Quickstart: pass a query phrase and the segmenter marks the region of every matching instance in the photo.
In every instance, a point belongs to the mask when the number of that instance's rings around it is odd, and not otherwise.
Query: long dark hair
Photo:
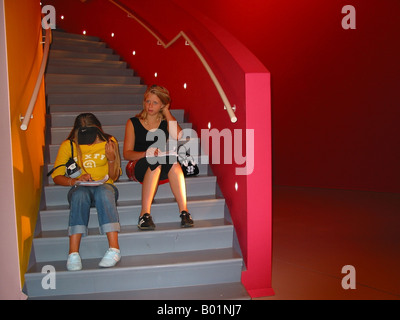
[[[80,128],[85,127],[96,127],[98,132],[98,138],[103,141],[107,141],[111,142],[115,144],[115,163],[114,168],[116,174],[118,171],[118,177],[120,170],[120,156],[119,151],[118,144],[111,140],[112,136],[108,134],[103,131],[102,126],[100,122],[94,114],[90,113],[81,113],[75,118],[74,125],[70,133],[67,138],[67,139],[72,141],[76,143],[77,148],[78,160],[78,164],[84,169],[82,162],[82,153],[79,146],[78,141],[78,132]]]

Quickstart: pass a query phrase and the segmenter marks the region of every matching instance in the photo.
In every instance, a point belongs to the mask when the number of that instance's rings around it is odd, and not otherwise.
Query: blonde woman
[[[142,185],[142,205],[138,223],[139,230],[154,230],[155,226],[151,216],[151,205],[155,195],[160,180],[168,180],[173,194],[177,202],[181,221],[181,227],[193,227],[193,221],[187,207],[186,192],[186,187],[183,172],[176,156],[162,156],[162,149],[166,147],[166,141],[170,137],[174,139],[178,138],[182,130],[169,110],[171,99],[168,90],[161,86],[151,85],[144,94],[143,107],[142,112],[128,120],[126,126],[123,153],[124,159],[135,162],[134,172],[135,180],[139,181]],[[157,143],[158,147],[154,148],[154,136],[158,137]]]
[[[68,194],[68,199],[70,206],[70,212],[68,233],[70,241],[69,254],[67,262],[67,270],[74,271],[82,269],[82,263],[79,253],[81,238],[87,234],[90,211],[90,207],[94,205],[97,210],[100,232],[108,236],[109,248],[98,266],[103,267],[113,267],[121,258],[118,240],[118,233],[120,229],[119,218],[116,205],[118,197],[118,190],[113,183],[118,179],[121,171],[118,144],[114,137],[103,132],[100,122],[92,113],[82,113],[75,120],[74,126],[67,139],[61,145],[55,163],[52,175],[54,183],[71,188]],[[65,163],[71,158],[72,154],[81,171],[72,177],[66,175]],[[105,183],[95,183],[105,178]]]

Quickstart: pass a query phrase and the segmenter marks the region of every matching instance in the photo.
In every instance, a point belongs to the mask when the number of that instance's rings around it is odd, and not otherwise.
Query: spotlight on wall
[[[158,73],[156,72],[155,71],[154,77],[158,77]]]
[[[132,55],[136,55],[136,52],[135,49],[132,53]]]
[[[86,30],[83,30],[82,34],[83,32],[83,35],[86,35]]]
[[[111,33],[111,37],[114,37],[116,35],[113,33]]]
[[[183,83],[185,84],[183,86],[185,90],[187,87],[187,83]]]

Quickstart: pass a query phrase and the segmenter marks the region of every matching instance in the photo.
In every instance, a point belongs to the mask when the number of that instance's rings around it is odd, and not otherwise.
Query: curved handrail
[[[42,81],[46,66],[51,40],[51,28],[47,25],[47,21],[46,24],[46,33],[45,37],[46,37],[44,49],[43,56],[35,87],[31,97],[31,99],[24,117],[20,117],[23,119],[22,125],[21,123],[20,129],[24,131],[27,130],[33,111],[33,109],[36,103],[39,91]]]
[[[193,50],[201,62],[208,73],[216,88],[224,104],[229,116],[232,123],[237,122],[237,118],[231,105],[223,89],[214,73],[204,57],[191,40],[183,31],[180,31],[170,42],[166,43],[149,27],[133,13],[121,4],[114,0],[108,0],[129,15],[127,16],[134,19],[152,35],[155,37],[159,44],[160,44],[166,49],[174,43],[181,37],[185,39]]]

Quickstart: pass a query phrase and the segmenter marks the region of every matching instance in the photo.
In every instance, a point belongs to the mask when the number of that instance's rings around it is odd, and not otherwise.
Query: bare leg
[[[186,211],[188,211],[187,206],[186,190],[186,186],[184,176],[181,168],[179,164],[175,163],[171,168],[168,174],[168,177],[171,189],[174,196],[177,202],[179,210],[179,212]]]
[[[142,207],[140,215],[141,216],[146,213],[150,213],[151,209],[151,205],[153,201],[158,185],[160,175],[161,171],[161,167],[160,166],[155,169],[152,172],[150,168],[148,168],[145,174],[142,186]]]
[[[109,244],[109,247],[112,248],[119,249],[118,234],[118,232],[114,231],[112,232],[108,232],[107,235],[108,240]]]
[[[80,243],[82,235],[83,234],[77,233],[79,234],[74,234],[70,236],[69,241],[70,245],[69,254],[73,253],[74,252],[79,252]]]

